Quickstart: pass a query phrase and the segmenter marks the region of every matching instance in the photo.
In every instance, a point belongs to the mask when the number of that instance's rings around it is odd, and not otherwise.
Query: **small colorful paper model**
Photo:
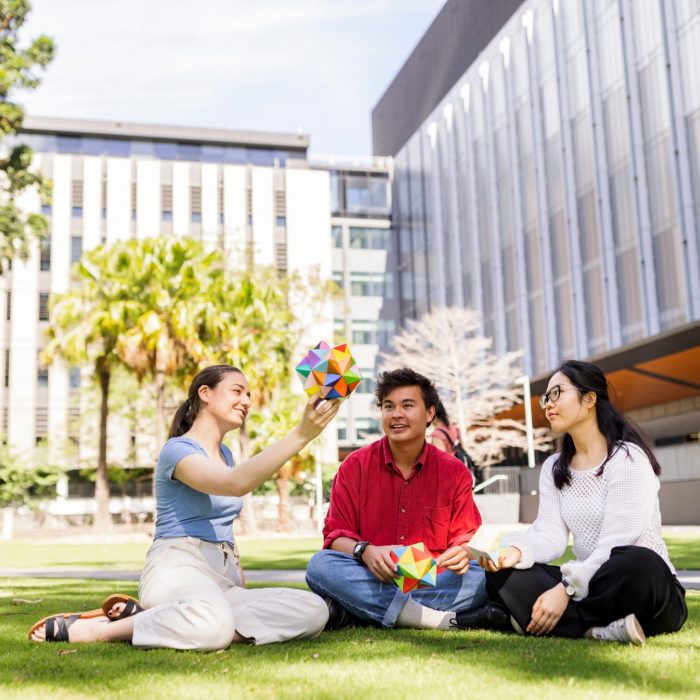
[[[360,372],[347,344],[343,344],[332,347],[323,340],[313,347],[296,367],[306,393],[311,396],[317,393],[324,399],[345,398],[356,388],[362,379]]]
[[[498,535],[489,542],[484,535],[482,530],[478,530],[473,537],[468,546],[472,556],[476,559],[482,557],[490,561],[497,566],[499,565],[499,557],[504,554],[507,549],[507,545],[502,544],[502,535]]]
[[[394,548],[390,553],[392,560],[396,563],[399,576],[393,581],[404,593],[420,588],[436,586],[437,572],[437,564],[431,552],[425,548],[424,543],[420,542],[409,546]]]

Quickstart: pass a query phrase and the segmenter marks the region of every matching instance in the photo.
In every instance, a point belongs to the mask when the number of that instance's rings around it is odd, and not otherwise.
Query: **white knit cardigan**
[[[551,455],[542,466],[539,485],[540,497],[537,519],[527,531],[510,533],[502,542],[518,547],[523,552],[516,569],[528,569],[535,563],[547,563],[562,556],[568,544],[569,533],[573,534],[573,551],[575,558],[561,566],[562,575],[575,589],[574,600],[581,600],[588,595],[589,581],[604,562],[608,561],[612,547],[630,545],[647,547],[661,556],[675,575],[675,570],[671,562],[661,534],[661,521],[658,496],[659,482],[644,451],[633,443],[621,443],[605,466],[602,476],[595,475],[601,465],[582,471],[571,470],[571,482],[560,489],[556,488],[553,477],[553,466],[559,454]]]

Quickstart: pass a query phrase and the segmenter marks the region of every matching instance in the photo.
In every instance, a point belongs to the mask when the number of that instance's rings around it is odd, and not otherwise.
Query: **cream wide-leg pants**
[[[132,644],[139,647],[162,647],[180,649],[213,650],[225,648],[231,644],[235,632],[258,645],[314,637],[322,631],[328,618],[328,609],[323,599],[310,592],[284,588],[248,589],[241,587],[240,576],[232,548],[228,545],[207,542],[193,537],[157,539],[148,552],[139,586],[139,598],[144,611],[135,616]]]

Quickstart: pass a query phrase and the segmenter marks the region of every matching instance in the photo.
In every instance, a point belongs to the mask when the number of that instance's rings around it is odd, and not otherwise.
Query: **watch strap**
[[[369,543],[368,541],[361,541],[356,543],[353,549],[353,557],[359,562],[364,564],[362,557]]]

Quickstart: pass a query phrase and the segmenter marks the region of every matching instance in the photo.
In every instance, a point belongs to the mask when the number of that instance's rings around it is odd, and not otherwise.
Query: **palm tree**
[[[96,510],[95,527],[101,529],[108,528],[111,524],[109,513],[109,491],[107,475],[107,428],[109,387],[113,371],[121,362],[116,352],[119,336],[128,325],[130,298],[123,289],[108,282],[110,268],[103,250],[97,249],[85,254],[74,270],[77,286],[66,294],[52,295],[50,323],[46,331],[48,342],[43,353],[43,359],[49,364],[59,355],[71,365],[78,366],[89,363],[95,367],[95,376],[100,392],[99,435],[98,460],[95,487]]]
[[[43,355],[48,364],[59,355],[72,365],[93,364],[100,393],[99,443],[95,495],[97,506],[96,527],[105,528],[110,526],[107,469],[107,426],[110,382],[115,369],[120,366],[134,372],[140,380],[152,376],[156,390],[156,435],[159,446],[164,442],[164,400],[166,376],[186,376],[194,373],[211,351],[207,344],[225,324],[217,314],[227,315],[225,311],[211,308],[208,292],[224,279],[220,253],[205,253],[202,245],[192,240],[144,239],[118,242],[109,247],[100,247],[85,253],[74,269],[75,286],[67,294],[52,295],[48,342]]]
[[[189,239],[151,239],[125,242],[118,273],[134,291],[132,299],[132,323],[119,337],[116,350],[118,356],[136,375],[139,381],[151,380],[154,386],[156,403],[155,439],[158,447],[165,442],[165,410],[166,378],[174,378],[183,383],[197,372],[202,364],[220,357],[230,314],[223,271],[223,260],[220,252],[206,252],[199,242]]]

